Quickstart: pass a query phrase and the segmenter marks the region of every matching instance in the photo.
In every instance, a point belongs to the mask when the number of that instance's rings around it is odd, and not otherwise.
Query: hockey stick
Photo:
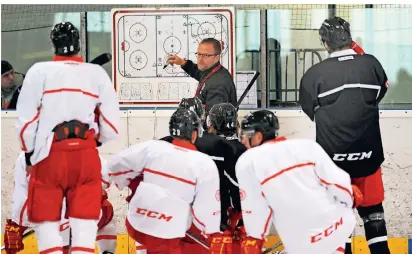
[[[237,102],[236,109],[239,110],[239,107],[242,102],[250,90],[257,78],[259,77],[260,73],[261,72],[256,72],[256,73],[252,79],[249,83],[245,90]]]
[[[200,239],[194,234],[188,231],[187,233],[186,231],[186,236],[193,240],[194,241],[199,244],[203,247],[208,250],[210,249],[209,244],[207,243],[201,239]]]
[[[109,53],[104,53],[100,55],[95,58],[88,63],[97,64],[101,66],[107,63],[112,60],[112,55]]]
[[[263,254],[268,254],[275,249],[282,245],[282,242],[280,241],[268,249],[266,249],[266,250],[261,253]]]

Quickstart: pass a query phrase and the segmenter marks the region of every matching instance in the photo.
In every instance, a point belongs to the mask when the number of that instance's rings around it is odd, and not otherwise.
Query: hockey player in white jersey
[[[211,242],[211,253],[226,253],[220,251],[225,249],[231,239],[220,232],[220,203],[217,197],[219,190],[219,175],[215,164],[211,158],[205,154],[198,152],[194,145],[197,137],[201,137],[203,131],[201,122],[196,113],[186,109],[179,109],[170,117],[169,128],[170,134],[173,138],[172,144],[159,140],[151,140],[131,146],[114,156],[108,165],[112,181],[116,183],[119,188],[129,187],[132,191],[126,223],[129,236],[146,246],[148,254],[158,253],[167,254],[182,254],[182,244],[181,240],[193,222],[204,234],[208,235]],[[137,185],[135,179],[144,179]]]
[[[264,238],[273,222],[288,254],[314,253],[319,254],[344,253],[345,242],[354,229],[356,222],[353,208],[361,202],[362,196],[358,188],[351,185],[350,176],[344,171],[336,166],[326,153],[315,141],[302,139],[288,140],[284,137],[278,137],[279,122],[273,112],[265,110],[261,110],[249,114],[242,120],[242,142],[249,148],[239,159],[236,165],[236,173],[240,188],[244,193],[241,202],[244,224],[247,237],[241,243],[243,253],[255,254],[260,253]]]
[[[26,165],[24,152],[21,152],[15,164],[12,214],[11,219],[7,219],[5,229],[5,250],[7,254],[15,254],[24,249],[23,240],[22,236],[24,232],[31,227],[31,226],[27,218],[27,204],[28,184],[30,175],[26,173]],[[108,174],[105,160],[101,157],[100,157],[102,165],[102,186],[103,190],[102,199],[102,208],[99,222],[98,223],[98,230],[96,240],[100,254],[109,254],[115,252],[117,235],[115,222],[113,219],[113,208],[107,197],[105,190],[110,187],[110,180]],[[69,253],[70,245],[70,229],[69,220],[65,218],[66,207],[63,205],[61,214],[62,218],[60,222],[60,234],[63,239],[63,254]]]
[[[63,198],[66,198],[67,212],[72,232],[72,253],[89,253],[94,251],[97,228],[101,207],[101,165],[96,145],[97,141],[103,144],[118,137],[118,131],[120,123],[119,105],[113,85],[109,77],[102,67],[94,64],[85,63],[78,55],[80,48],[80,38],[78,29],[68,21],[54,25],[50,37],[55,50],[55,57],[50,61],[36,63],[27,72],[17,104],[17,132],[21,148],[25,153],[27,168],[31,173],[28,189],[28,199],[27,206],[28,220],[33,223],[40,252],[62,253],[62,242],[59,231]],[[94,122],[94,113],[97,108],[99,115],[99,123]]]

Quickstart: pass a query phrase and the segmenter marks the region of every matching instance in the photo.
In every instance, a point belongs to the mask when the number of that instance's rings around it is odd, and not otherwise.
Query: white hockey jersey
[[[211,233],[220,232],[220,204],[218,196],[219,192],[219,175],[215,164],[211,158],[205,154],[198,152],[193,145],[180,141],[167,142],[156,140],[150,140],[125,149],[113,157],[108,163],[108,167],[112,181],[121,189],[129,185],[130,181],[142,173],[144,179],[140,184],[130,202],[127,218],[133,228],[143,233],[165,239],[183,237],[193,222],[198,228],[207,234]]]
[[[103,68],[95,64],[83,63],[80,57],[60,57],[54,57],[54,61],[36,63],[28,71],[23,84],[16,107],[17,115],[17,133],[22,150],[26,152],[34,152],[30,160],[33,166],[48,156],[53,139],[53,128],[64,121],[77,120],[88,125],[95,130],[100,142],[104,143],[117,137],[120,123],[119,103],[112,82]],[[99,122],[95,123],[95,113],[96,108],[99,114]]]
[[[286,140],[282,137],[248,150],[240,157],[236,165],[236,173],[240,189],[243,219],[247,235],[259,239],[263,239],[270,227],[272,220],[288,254],[300,254],[305,253],[328,254],[332,253],[339,247],[343,245],[353,231],[356,223],[353,207],[353,198],[350,177],[346,172],[336,166],[326,153],[315,141],[302,139],[298,140]]]

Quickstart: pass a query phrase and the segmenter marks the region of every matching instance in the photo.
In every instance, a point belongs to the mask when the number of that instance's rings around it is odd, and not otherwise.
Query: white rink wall
[[[390,237],[405,237],[412,238],[412,114],[412,110],[382,110],[380,120],[386,159],[383,165],[383,176],[385,187],[385,199],[384,203],[386,220]],[[121,111],[121,120],[120,137],[115,141],[109,143],[100,148],[100,152],[105,159],[110,159],[113,154],[130,145],[150,139],[159,138],[168,135],[168,122],[173,110],[167,109],[133,109]],[[11,211],[14,170],[14,164],[20,150],[15,130],[16,116],[15,111],[2,111],[2,166],[1,192],[2,204],[1,210],[2,214],[1,228],[3,233],[5,220],[10,216]],[[281,127],[280,134],[290,138],[304,138],[315,139],[314,125],[301,110],[294,110],[282,109],[273,111],[279,118]],[[119,234],[125,233],[124,221],[128,207],[124,197],[128,195],[127,191],[119,192],[115,186],[111,186],[109,192],[109,198],[115,208],[115,217]],[[362,223],[360,219],[356,230],[358,235],[363,235]],[[250,111],[242,109],[239,113],[239,119]]]

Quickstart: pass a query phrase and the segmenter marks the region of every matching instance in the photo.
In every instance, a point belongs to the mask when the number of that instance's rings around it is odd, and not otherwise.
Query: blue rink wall
[[[399,241],[400,246],[404,246],[401,252],[396,251],[395,254],[412,254],[412,251],[406,252],[412,244],[412,190],[412,110],[402,109],[380,111],[381,118],[380,122],[385,154],[385,161],[382,167],[385,190],[385,198],[384,205],[389,237],[395,241]],[[164,108],[126,108],[121,110],[121,117],[120,138],[101,147],[100,152],[104,158],[110,159],[112,155],[124,148],[136,143],[152,139],[156,139],[168,135],[168,122],[173,110]],[[13,181],[13,171],[14,163],[20,150],[15,130],[16,116],[15,111],[2,111],[2,194],[2,233],[4,229],[5,219],[10,216],[12,199]],[[280,122],[280,134],[290,138],[302,138],[315,139],[315,126],[300,109],[273,109]],[[127,212],[127,205],[124,198],[128,195],[127,191],[120,192],[113,186],[108,190],[109,198],[115,209],[115,219],[117,223],[117,228],[120,235],[125,234],[124,220]],[[358,225],[356,229],[356,236],[364,236],[362,221],[358,218]],[[239,119],[249,112],[249,110],[239,110]],[[276,231],[272,228],[271,235],[276,235]]]

